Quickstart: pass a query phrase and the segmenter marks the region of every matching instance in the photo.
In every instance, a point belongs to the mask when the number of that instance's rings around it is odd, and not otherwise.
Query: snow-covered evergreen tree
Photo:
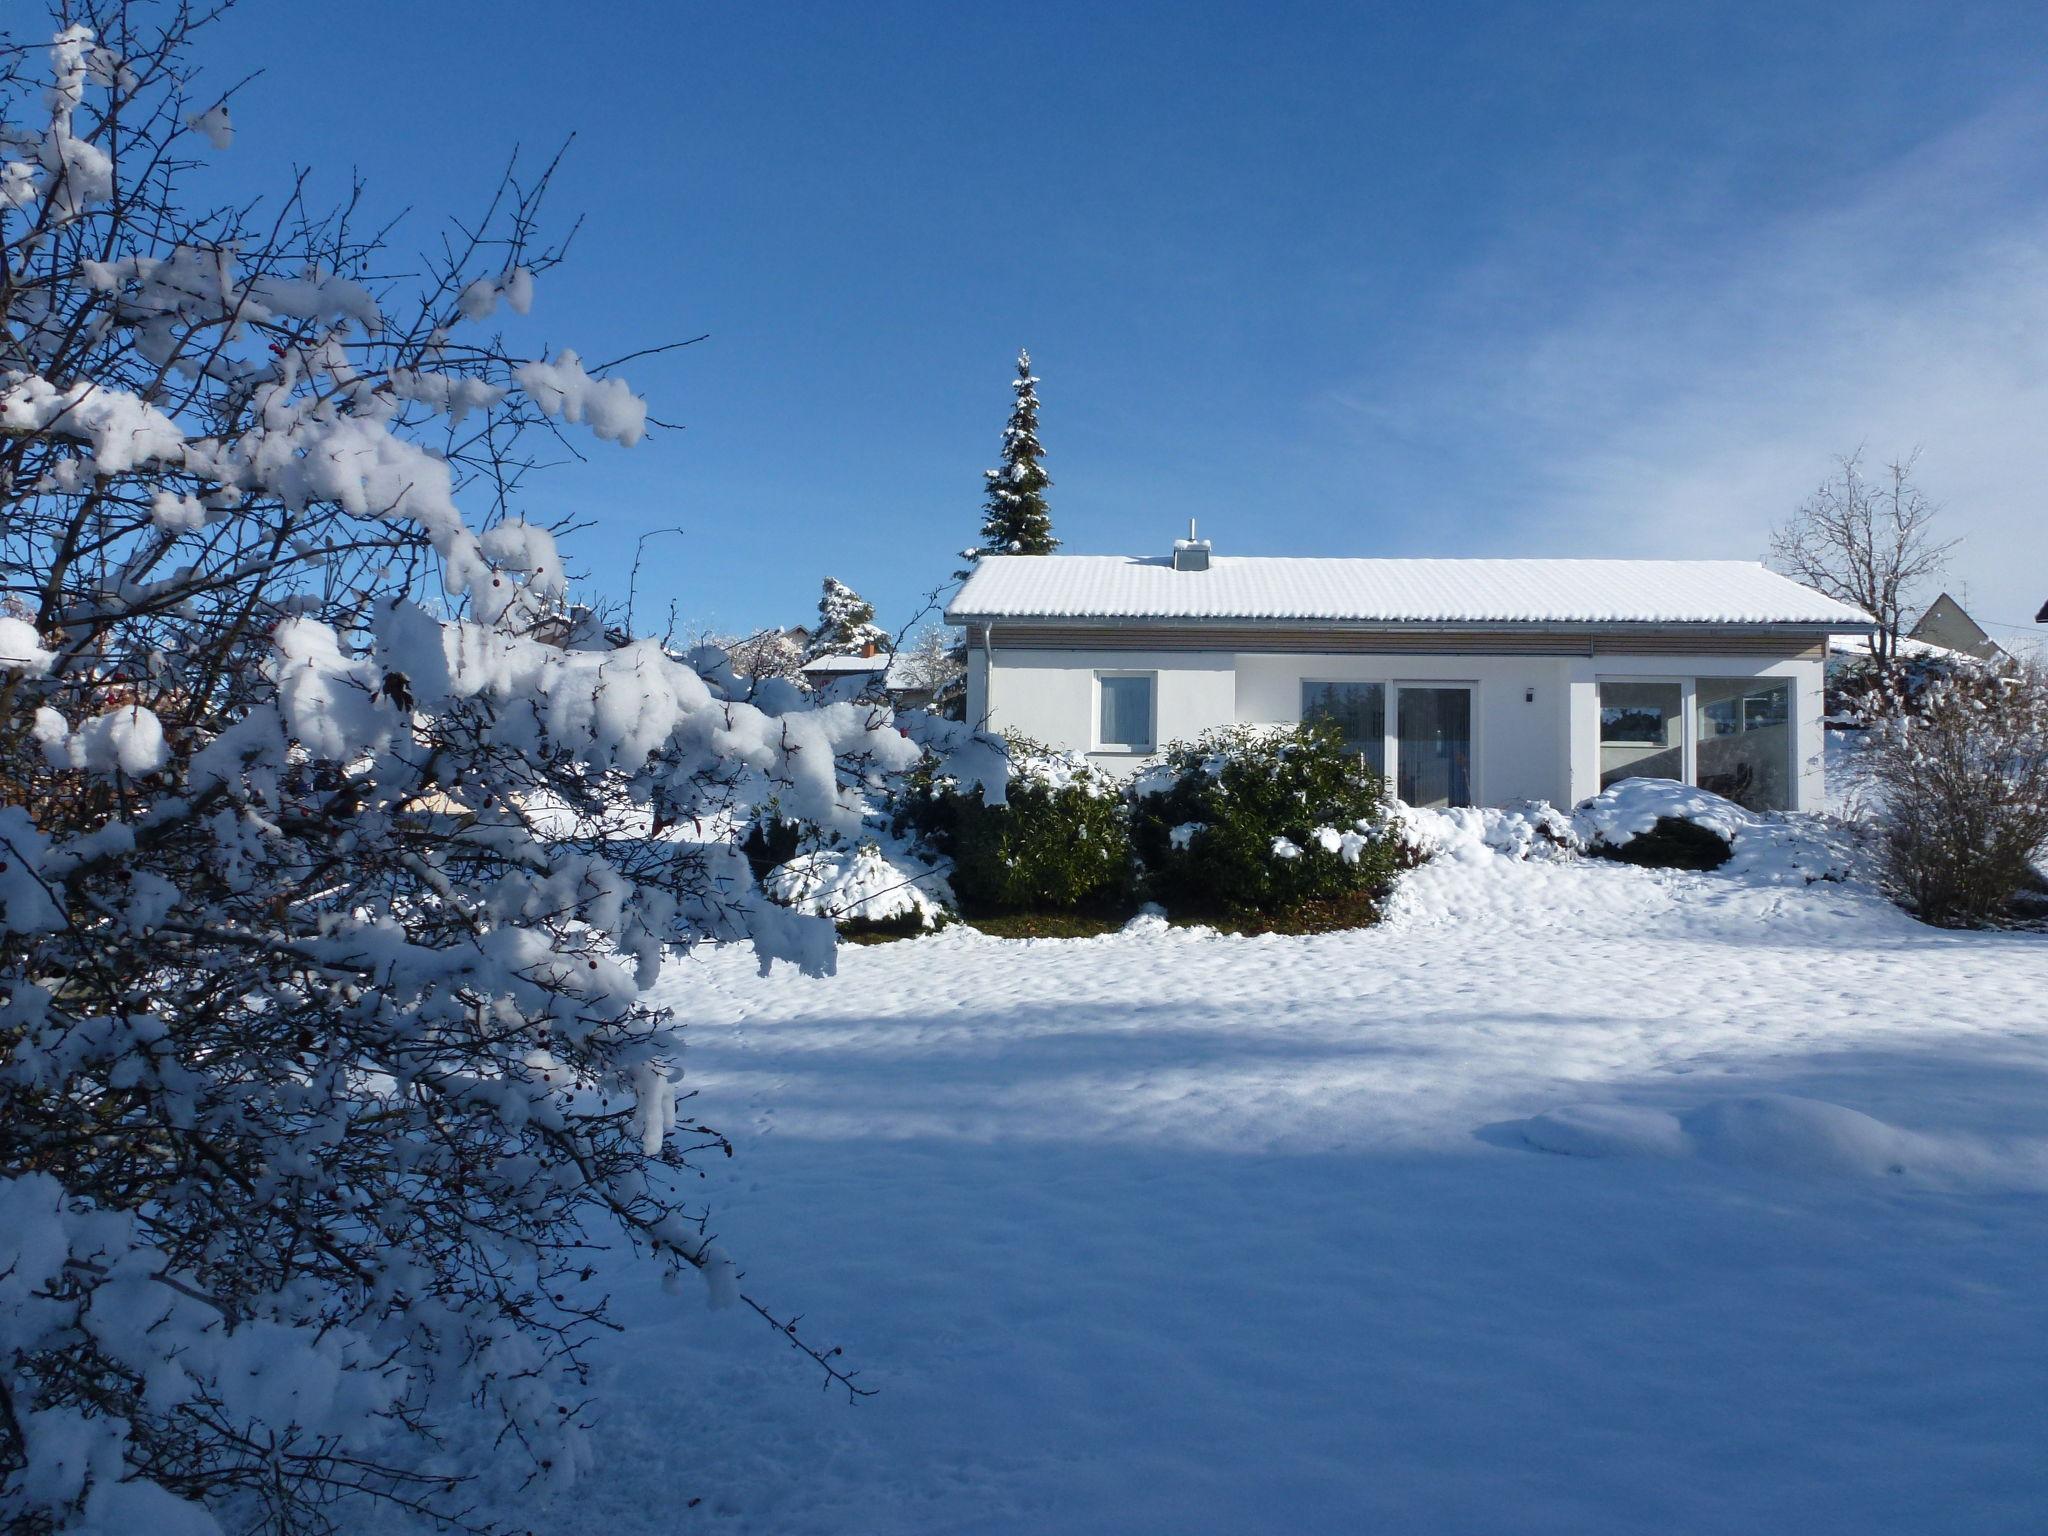
[[[1002,435],[1001,464],[985,472],[986,489],[980,546],[962,552],[970,562],[988,554],[1048,555],[1058,548],[1044,494],[1051,483],[1041,464],[1045,452],[1038,436],[1037,415],[1039,404],[1028,351],[1020,351],[1012,387],[1016,399]]]
[[[875,622],[873,606],[845,584],[829,576],[824,579],[819,607],[819,620],[806,655],[806,660],[827,656],[863,656],[886,653],[894,647],[889,633]]]
[[[522,358],[484,325],[501,306],[521,314],[554,258],[534,234],[542,178],[503,184],[489,216],[420,265],[289,197],[281,210],[184,188],[232,139],[228,101],[200,87],[189,48],[207,13],[105,0],[62,0],[49,47],[0,47],[0,1526],[11,1532],[373,1529],[384,1519],[354,1499],[459,1516],[474,1469],[512,1478],[576,1467],[587,1400],[578,1347],[606,1316],[588,1253],[608,1241],[707,1277],[711,1299],[753,1305],[684,1197],[690,1152],[732,1150],[684,1108],[669,1020],[643,996],[673,946],[736,938],[815,971],[832,967],[830,924],[759,900],[745,856],[721,831],[746,804],[857,833],[856,787],[918,755],[874,708],[756,707],[659,646],[568,626],[563,566],[550,533],[516,517],[519,430],[553,417],[629,446],[648,428],[642,400],[571,353]]]

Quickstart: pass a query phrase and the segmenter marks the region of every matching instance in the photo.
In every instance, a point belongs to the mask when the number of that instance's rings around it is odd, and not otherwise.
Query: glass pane
[[[1471,692],[1464,688],[1403,688],[1398,690],[1397,792],[1401,801],[1420,808],[1470,805]]]
[[[1602,682],[1598,684],[1600,716],[1600,788],[1633,777],[1683,779],[1682,686],[1676,683]]]
[[[1384,686],[1379,683],[1353,682],[1318,682],[1303,680],[1301,714],[1302,721],[1326,720],[1342,732],[1347,750],[1364,755],[1375,771],[1384,771],[1385,721]]]
[[[1790,809],[1792,801],[1792,763],[1790,683],[1745,679],[1702,679],[1697,680],[1698,739],[1696,761],[1698,786],[1757,811]]]
[[[1143,676],[1122,676],[1100,678],[1101,704],[1100,739],[1103,745],[1141,750],[1151,750],[1151,678]]]

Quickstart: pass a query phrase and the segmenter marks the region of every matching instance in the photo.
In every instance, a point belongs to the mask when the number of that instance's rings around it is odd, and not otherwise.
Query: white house
[[[985,556],[948,608],[947,621],[965,628],[969,651],[968,718],[1080,752],[1117,771],[1134,770],[1170,744],[1217,726],[1332,719],[1412,805],[1498,804],[1529,797],[1570,805],[1627,776],[1677,777],[1759,809],[1819,809],[1823,803],[1823,666],[1829,634],[1871,630],[1869,616],[1753,563],[1731,561],[1213,558],[1206,542],[1178,541],[1171,556]]]

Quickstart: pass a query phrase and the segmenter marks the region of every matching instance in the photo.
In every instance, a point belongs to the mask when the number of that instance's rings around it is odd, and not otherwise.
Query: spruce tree
[[[887,652],[893,649],[892,636],[876,623],[874,607],[847,585],[829,576],[824,579],[819,608],[820,619],[807,653],[806,660],[832,655],[857,656]]]
[[[990,554],[1050,555],[1057,547],[1044,494],[1051,483],[1042,466],[1044,450],[1037,433],[1038,399],[1028,351],[1019,351],[1013,390],[1016,398],[1002,437],[1002,463],[984,472],[987,486],[980,546],[962,553],[971,561]]]

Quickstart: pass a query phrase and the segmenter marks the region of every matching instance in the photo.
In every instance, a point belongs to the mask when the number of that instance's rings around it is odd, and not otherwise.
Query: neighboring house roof
[[[886,654],[877,654],[872,656],[828,655],[817,657],[803,664],[801,671],[807,674],[813,673],[842,675],[879,673],[887,669],[892,658]]]
[[[1945,591],[1929,607],[1909,632],[1909,638],[1967,654],[1982,660],[1991,660],[2003,654],[2003,650],[1989,634]]]
[[[900,653],[889,657],[884,684],[887,689],[901,691],[922,687],[923,683],[913,683],[910,675],[914,668],[915,658],[907,654]]]
[[[1335,623],[1776,624],[1818,626],[1847,631],[1871,625],[1869,616],[1752,562],[1601,559],[1389,559],[1214,557],[1207,571],[1175,571],[1167,557],[1083,556],[993,556],[983,558],[947,610],[948,622],[1030,619],[1107,620],[1274,620]]]
[[[1968,660],[1980,659],[1968,652],[1925,641],[1903,636],[1898,643],[1897,655],[1903,658],[1939,660],[1953,658]],[[1875,652],[1875,637],[1870,634],[1832,634],[1829,638],[1828,649],[1830,654],[1839,655],[1869,656]]]

